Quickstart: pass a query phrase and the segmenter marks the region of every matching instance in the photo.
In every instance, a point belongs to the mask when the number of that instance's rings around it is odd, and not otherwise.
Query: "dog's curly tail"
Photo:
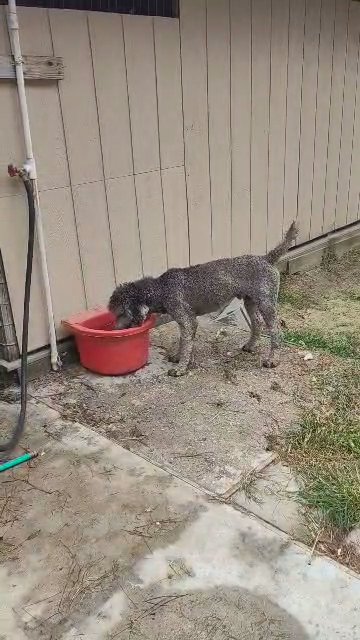
[[[288,250],[298,234],[298,229],[294,220],[286,233],[282,242],[273,249],[267,253],[265,257],[267,261],[271,264],[275,264],[284,255],[285,255]]]

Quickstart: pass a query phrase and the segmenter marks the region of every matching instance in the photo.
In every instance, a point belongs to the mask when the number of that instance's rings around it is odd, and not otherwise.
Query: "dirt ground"
[[[218,323],[210,321],[199,329],[195,359],[195,368],[185,378],[173,379],[167,375],[166,351],[174,348],[177,337],[176,327],[172,324],[164,325],[153,332],[151,362],[142,372],[124,379],[97,377],[76,366],[61,373],[32,383],[31,396],[58,411],[63,419],[79,422],[88,426],[125,447],[165,467],[194,483],[218,494],[226,493],[245,474],[252,469],[266,466],[273,457],[268,451],[267,436],[276,430],[289,428],[296,416],[294,394],[305,398],[310,372],[324,365],[328,356],[320,356],[308,363],[295,350],[284,348],[280,367],[272,372],[262,368],[259,355],[251,356],[241,353],[241,346],[247,336],[235,327],[222,328]]]
[[[160,327],[153,331],[150,364],[134,375],[122,378],[96,376],[76,365],[32,382],[29,392],[33,403],[54,409],[64,421],[82,424],[185,481],[229,502],[252,511],[268,522],[274,524],[295,538],[311,543],[299,510],[293,499],[294,484],[292,478],[283,479],[284,471],[276,462],[276,455],[269,447],[269,437],[292,428],[301,407],[312,402],[311,378],[332,362],[332,356],[317,353],[311,361],[305,360],[303,351],[283,346],[280,366],[273,371],[261,367],[261,355],[268,349],[265,338],[256,356],[242,353],[241,348],[248,334],[237,326],[220,323],[210,318],[202,318],[197,336],[194,366],[187,377],[173,379],[166,374],[169,366],[166,354],[174,349],[178,338],[176,326],[172,323]]]
[[[313,330],[332,335],[345,334],[360,336],[360,249],[354,249],[340,259],[331,256],[325,257],[324,264],[305,273],[282,277],[282,285],[280,311],[282,317],[289,329]]]

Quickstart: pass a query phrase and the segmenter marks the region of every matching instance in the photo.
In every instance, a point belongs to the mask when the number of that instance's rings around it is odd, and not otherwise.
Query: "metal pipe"
[[[24,167],[33,183],[33,188],[36,212],[36,227],[44,289],[48,319],[48,323],[51,355],[51,366],[54,371],[58,370],[61,363],[57,347],[53,308],[50,284],[42,219],[39,197],[36,165],[33,150],[25,86],[23,67],[23,60],[21,50],[19,32],[19,26],[16,5],[16,0],[8,0],[8,8],[7,21],[13,57],[14,57],[16,78],[22,122],[26,154],[26,159]]]

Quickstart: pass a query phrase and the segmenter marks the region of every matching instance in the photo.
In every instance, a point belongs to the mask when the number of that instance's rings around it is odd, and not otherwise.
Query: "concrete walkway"
[[[64,422],[56,411],[31,404],[27,444],[45,452],[29,469],[21,468],[0,477],[0,640],[108,640],[112,639],[183,640],[203,639],[222,640],[354,640],[359,638],[360,620],[360,583],[358,578],[339,565],[323,557],[311,557],[308,549],[293,542],[284,534],[233,506],[224,504],[78,423]],[[0,408],[1,420],[15,409],[3,404]]]

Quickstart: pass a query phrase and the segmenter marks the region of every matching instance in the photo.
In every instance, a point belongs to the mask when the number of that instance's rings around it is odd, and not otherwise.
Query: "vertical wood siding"
[[[265,251],[277,242],[292,219],[299,219],[300,243],[359,220],[360,115],[360,68],[359,59],[360,3],[347,0],[180,0],[180,20],[77,11],[19,8],[21,42],[24,54],[61,56],[66,64],[64,81],[27,84],[32,133],[37,160],[50,275],[58,334],[61,338],[61,319],[83,308],[105,303],[115,283],[218,257]],[[27,221],[25,201],[19,184],[5,177],[8,162],[21,164],[24,154],[15,83],[0,81],[0,241],[19,339],[21,328]],[[32,299],[31,348],[38,348],[48,343],[40,268],[35,259]],[[10,54],[4,7],[0,7],[0,54]]]

